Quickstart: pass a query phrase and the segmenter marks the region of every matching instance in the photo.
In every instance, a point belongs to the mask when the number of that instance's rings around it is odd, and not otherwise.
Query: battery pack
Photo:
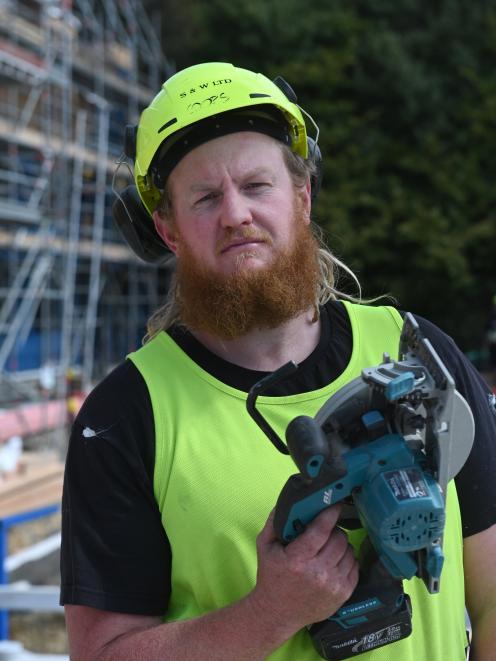
[[[357,625],[350,629],[345,630],[334,621],[328,620],[312,625],[309,630],[313,643],[321,657],[330,661],[338,661],[344,659],[348,659],[408,637],[412,633],[411,612],[411,603],[409,595],[405,594],[400,608],[394,613],[389,612],[382,618],[375,618],[373,622],[368,621],[361,625]]]

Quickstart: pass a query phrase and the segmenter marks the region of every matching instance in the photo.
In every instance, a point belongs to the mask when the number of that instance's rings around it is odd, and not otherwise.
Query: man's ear
[[[170,223],[168,221],[161,217],[158,211],[154,211],[152,215],[153,220],[156,231],[171,251],[176,255],[178,250],[178,244],[177,235]]]
[[[301,190],[302,206],[304,213],[306,219],[309,224],[311,219],[310,217],[311,211],[312,200],[311,183],[309,178],[304,187],[299,190]]]

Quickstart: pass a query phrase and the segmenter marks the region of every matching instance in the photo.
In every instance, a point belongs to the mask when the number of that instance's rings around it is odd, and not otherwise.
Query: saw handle
[[[302,415],[293,419],[289,424],[286,430],[286,442],[291,456],[303,476],[309,480],[317,478],[324,463],[328,461],[330,457],[330,448],[326,437],[321,427],[312,417]]]

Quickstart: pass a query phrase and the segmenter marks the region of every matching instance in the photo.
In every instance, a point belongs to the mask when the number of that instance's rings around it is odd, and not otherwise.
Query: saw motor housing
[[[279,497],[276,508],[274,526],[279,539],[287,543],[294,539],[321,510],[330,505],[346,500],[356,508],[356,516],[366,531],[381,561],[394,578],[411,578],[421,572],[431,592],[437,592],[443,561],[441,542],[445,519],[444,499],[436,479],[427,468],[425,458],[421,451],[411,450],[401,435],[390,433],[349,451],[342,456],[339,468],[315,455],[308,457],[307,463],[320,462],[320,467],[312,479],[300,474],[290,477]],[[307,434],[318,434],[322,431],[317,426],[310,432],[315,422],[313,418],[295,418],[298,426],[308,425]],[[424,558],[417,558],[420,551]]]

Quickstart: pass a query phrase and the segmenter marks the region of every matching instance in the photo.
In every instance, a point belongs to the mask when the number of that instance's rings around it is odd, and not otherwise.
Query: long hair
[[[361,286],[359,280],[350,268],[333,254],[324,242],[322,229],[312,221],[311,229],[318,244],[319,277],[316,288],[314,304],[316,311],[330,300],[344,299],[358,303],[362,303]],[[173,275],[165,304],[156,310],[149,318],[147,324],[147,333],[143,339],[144,343],[148,342],[160,332],[169,328],[174,324],[181,324],[180,309],[178,302],[179,285],[175,275]],[[293,181],[295,188],[301,188],[316,175],[316,164],[311,160],[304,160],[281,143],[281,147],[286,165]],[[172,214],[172,201],[167,185],[163,192],[157,208],[158,213],[164,218],[170,218]],[[344,271],[355,283],[359,295],[355,296],[340,291],[337,287],[339,276]]]

